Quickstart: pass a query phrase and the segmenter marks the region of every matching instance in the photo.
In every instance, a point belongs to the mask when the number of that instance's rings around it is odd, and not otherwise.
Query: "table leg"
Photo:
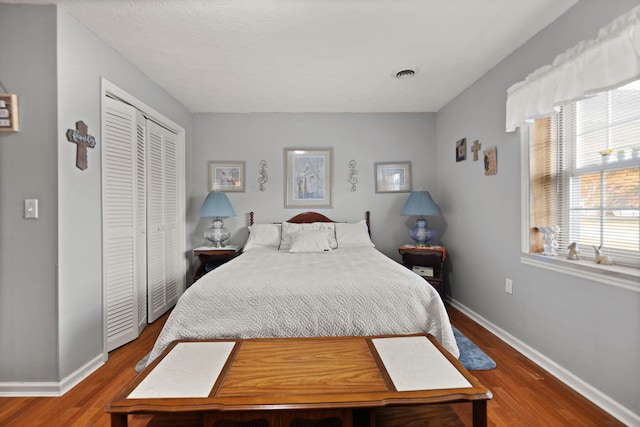
[[[375,427],[375,412],[373,409],[365,408],[360,408],[358,409],[353,409],[352,414],[353,423],[353,427]]]
[[[111,427],[127,427],[128,423],[128,415],[126,414],[112,413],[111,416]]]
[[[487,427],[487,400],[477,400],[472,402],[473,408],[473,427]]]

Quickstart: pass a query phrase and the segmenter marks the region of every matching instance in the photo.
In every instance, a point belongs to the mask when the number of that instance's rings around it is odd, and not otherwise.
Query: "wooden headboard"
[[[325,222],[337,222],[330,219],[321,213],[309,211],[296,215],[285,222],[294,223],[302,223]],[[370,217],[370,211],[365,211],[365,220],[369,234],[371,236]],[[252,210],[249,214],[249,225],[254,225],[254,213]]]

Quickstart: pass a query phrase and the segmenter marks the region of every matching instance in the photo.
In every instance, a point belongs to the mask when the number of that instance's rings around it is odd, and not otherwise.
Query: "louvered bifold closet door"
[[[136,162],[136,187],[137,191],[136,200],[136,221],[137,225],[136,238],[136,285],[138,292],[137,298],[138,308],[138,329],[140,333],[147,324],[147,267],[146,263],[147,255],[147,245],[146,194],[147,190],[146,185],[146,174],[147,170],[146,165],[146,124],[147,120],[141,112],[137,111],[137,122],[136,145],[137,151]]]
[[[165,202],[164,208],[165,214],[165,258],[164,262],[165,272],[165,281],[166,297],[170,306],[174,305],[177,302],[184,278],[180,270],[179,263],[183,256],[180,252],[178,223],[179,219],[178,190],[178,146],[177,135],[165,130],[165,144],[164,157],[165,171],[164,180]]]
[[[181,279],[178,264],[180,257],[178,239],[178,178],[177,137],[173,133],[151,121],[147,121],[148,179],[147,219],[148,223],[147,255],[148,297],[147,309],[149,322],[153,322],[176,303],[181,285]]]
[[[137,194],[136,181],[137,157],[136,124],[136,110],[132,107],[106,97],[103,112],[103,152],[102,156],[103,204],[103,281],[105,300],[106,320],[105,324],[107,352],[134,339],[139,335],[138,326],[138,292],[136,280],[137,262],[136,236],[137,232],[136,215]]]

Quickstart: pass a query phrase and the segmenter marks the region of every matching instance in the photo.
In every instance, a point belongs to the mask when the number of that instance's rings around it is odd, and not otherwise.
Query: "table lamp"
[[[204,237],[211,242],[211,247],[220,248],[225,246],[224,242],[230,238],[230,232],[225,228],[221,218],[237,216],[224,192],[209,192],[200,209],[200,217],[205,218],[214,218],[211,228],[205,231]]]
[[[427,191],[415,190],[411,193],[402,211],[402,215],[407,216],[419,216],[414,227],[409,230],[409,235],[415,242],[415,247],[429,247],[428,242],[432,240],[435,236],[435,231],[431,228],[427,226],[427,220],[423,217],[427,215],[434,216],[439,216],[440,212],[438,207]]]

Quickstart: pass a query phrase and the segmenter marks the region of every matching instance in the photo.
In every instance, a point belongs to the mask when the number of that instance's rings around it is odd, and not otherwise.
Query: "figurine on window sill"
[[[602,245],[598,246],[597,248],[594,244],[593,246],[594,248],[596,253],[595,262],[598,264],[606,265],[610,265],[614,264],[613,260],[610,256],[604,255],[602,253],[602,249],[601,251]]]
[[[569,251],[567,257],[568,259],[573,260],[578,260],[580,259],[579,255],[580,251],[575,241],[568,246]]]
[[[544,242],[542,255],[551,256],[558,256],[556,251],[558,247],[557,238],[560,231],[560,227],[556,225],[550,225],[546,226],[539,226],[536,228],[544,234]]]

